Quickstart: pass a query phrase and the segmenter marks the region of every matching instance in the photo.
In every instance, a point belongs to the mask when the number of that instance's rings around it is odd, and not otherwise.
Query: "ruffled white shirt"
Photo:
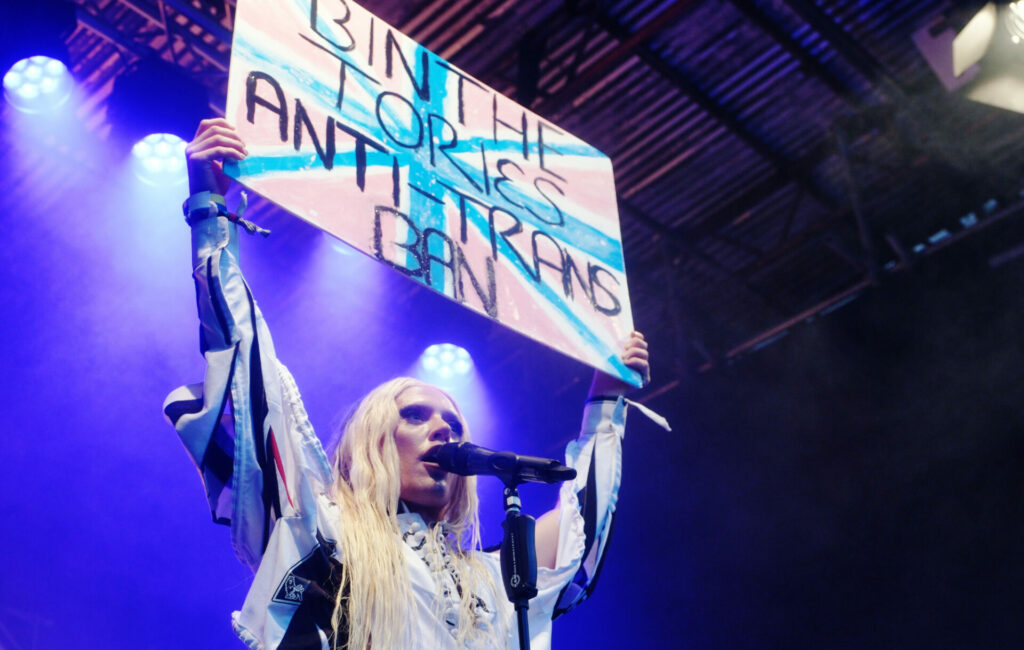
[[[326,557],[344,563],[344,551],[338,544],[339,507],[325,496],[333,482],[332,469],[312,428],[291,375],[276,358],[271,337],[239,268],[236,227],[222,217],[198,222],[193,228],[193,257],[201,331],[201,348],[208,363],[204,382],[175,389],[164,404],[165,415],[175,427],[199,471],[215,521],[230,526],[232,543],[239,558],[256,572],[242,609],[231,616],[235,631],[250,648],[269,649],[296,647],[294,640],[319,638],[321,648],[328,649],[327,632],[300,613],[305,596],[324,574]],[[568,445],[565,464],[578,470],[576,480],[562,484],[559,501],[559,536],[555,569],[538,568],[538,595],[530,601],[529,622],[532,649],[550,648],[552,620],[585,599],[592,589],[609,539],[621,475],[621,440],[624,433],[626,403],[621,399],[592,402],[585,407],[580,436]],[[399,514],[401,540],[412,587],[415,606],[412,637],[420,648],[456,648],[454,610],[445,603],[445,585],[438,587],[434,572],[415,547],[416,535],[427,530],[417,514]],[[483,602],[483,610],[505,621],[494,628],[510,631],[506,639],[493,639],[490,648],[518,648],[513,605],[503,598],[498,603]],[[480,553],[497,586],[502,584],[498,553]]]

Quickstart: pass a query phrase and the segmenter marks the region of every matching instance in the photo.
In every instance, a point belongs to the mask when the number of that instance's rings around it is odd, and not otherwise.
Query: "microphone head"
[[[435,446],[429,450],[422,458],[425,462],[431,462],[435,463],[444,470],[448,472],[465,476],[470,475],[467,470],[463,454],[459,454],[463,445],[467,445],[471,448],[475,446],[465,443],[458,443],[452,442]]]
[[[524,482],[555,483],[574,479],[577,471],[561,464],[557,460],[527,456],[520,456],[511,452],[494,451],[466,442],[440,444],[432,448],[422,457],[423,461],[436,463],[444,471],[462,476],[483,475],[491,475],[499,478],[507,484],[518,484]]]
[[[437,463],[439,458],[441,454],[441,448],[445,445],[437,445],[428,450],[422,457],[421,460],[427,462],[432,462]]]

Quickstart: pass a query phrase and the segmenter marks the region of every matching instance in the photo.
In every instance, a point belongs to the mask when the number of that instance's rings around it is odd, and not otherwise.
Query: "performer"
[[[237,217],[227,212],[222,195],[229,182],[221,171],[221,160],[245,158],[245,145],[228,121],[204,120],[187,149],[191,195],[184,208],[192,231],[194,276],[201,327],[201,349],[208,363],[204,383],[176,389],[163,407],[199,470],[215,522],[229,525],[236,555],[256,572],[242,609],[232,615],[235,632],[250,648],[281,649],[517,648],[514,611],[503,592],[498,554],[481,551],[475,478],[448,474],[423,458],[430,449],[445,442],[470,440],[470,431],[454,400],[440,389],[411,378],[396,378],[372,390],[353,411],[330,461],[313,431],[291,374],[276,358],[270,334],[239,268]],[[537,521],[538,594],[529,604],[532,649],[550,648],[551,621],[589,596],[607,545],[617,498],[628,385],[606,374],[595,372],[579,438],[568,445],[566,463],[578,472],[576,480],[562,484],[558,506]],[[649,377],[648,348],[641,334],[633,333],[624,347],[623,362]]]

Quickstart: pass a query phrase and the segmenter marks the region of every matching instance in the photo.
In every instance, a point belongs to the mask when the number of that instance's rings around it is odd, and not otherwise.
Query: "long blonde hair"
[[[342,622],[347,618],[349,650],[373,647],[378,650],[410,647],[414,609],[409,573],[403,554],[397,517],[401,485],[401,466],[394,435],[400,419],[396,399],[406,388],[429,385],[414,378],[400,377],[380,385],[365,396],[344,425],[342,435],[331,458],[335,470],[334,497],[340,506],[343,567],[332,619],[334,630],[343,630]],[[438,518],[446,525],[448,551],[460,575],[460,601],[457,639],[460,646],[474,644],[498,631],[487,625],[480,625],[475,614],[476,596],[485,594],[490,603],[497,604],[497,591],[490,574],[472,551],[480,548],[478,508],[475,477],[453,476],[453,496]],[[469,440],[469,431],[454,400],[448,397],[463,422],[463,440]],[[426,538],[437,539],[439,522]],[[334,648],[343,647],[345,640],[335,636]],[[441,562],[433,562],[437,581]]]

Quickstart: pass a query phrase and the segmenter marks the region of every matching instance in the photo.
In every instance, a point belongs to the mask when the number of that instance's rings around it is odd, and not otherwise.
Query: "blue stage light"
[[[420,364],[424,371],[442,379],[450,379],[467,375],[472,370],[472,361],[468,351],[458,346],[447,343],[430,345],[421,355]]]
[[[43,56],[34,56],[17,61],[5,74],[3,80],[4,94],[7,101],[18,110],[29,113],[40,113],[52,111],[64,104],[70,96],[73,84],[71,76],[66,66],[59,60]]]
[[[148,184],[164,186],[184,183],[188,179],[185,170],[185,141],[176,135],[164,133],[155,133],[147,136],[135,144],[132,149],[133,166],[138,177]]]

